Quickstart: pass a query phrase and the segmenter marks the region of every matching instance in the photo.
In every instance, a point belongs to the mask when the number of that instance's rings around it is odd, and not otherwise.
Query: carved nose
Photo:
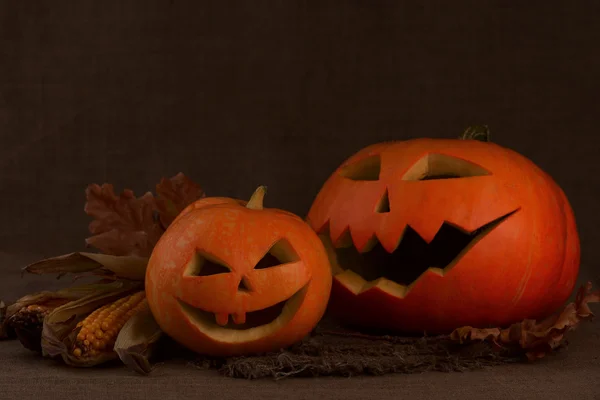
[[[245,278],[242,278],[238,286],[238,291],[241,291],[250,292],[251,290]]]

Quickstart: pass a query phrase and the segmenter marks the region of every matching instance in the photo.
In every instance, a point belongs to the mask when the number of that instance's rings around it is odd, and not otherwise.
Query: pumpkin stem
[[[257,210],[262,210],[263,208],[263,204],[264,196],[266,195],[267,191],[267,187],[263,185],[264,186],[259,186],[254,192],[251,197],[246,206],[247,208]]]
[[[472,126],[467,128],[459,137],[460,140],[476,140],[486,142],[491,142],[491,134],[489,129],[487,125],[478,125]]]

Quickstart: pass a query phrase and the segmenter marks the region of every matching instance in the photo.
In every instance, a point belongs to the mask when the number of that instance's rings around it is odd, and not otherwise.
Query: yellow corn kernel
[[[86,317],[83,321],[79,322],[76,329],[80,329],[73,347],[72,354],[77,358],[97,355],[102,351],[112,351],[117,336],[120,331],[129,318],[147,305],[146,299],[144,290],[119,299],[111,304],[107,304],[97,309]]]
[[[87,316],[84,320],[80,321],[77,325],[77,327],[80,327],[85,325],[89,325],[88,323],[91,321],[95,321],[95,320],[104,307],[101,307],[95,310]]]

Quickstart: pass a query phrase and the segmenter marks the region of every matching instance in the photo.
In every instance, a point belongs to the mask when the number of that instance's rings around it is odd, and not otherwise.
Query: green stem
[[[472,126],[467,128],[459,137],[460,140],[476,140],[486,142],[491,142],[491,134],[489,129],[487,125],[478,125]]]

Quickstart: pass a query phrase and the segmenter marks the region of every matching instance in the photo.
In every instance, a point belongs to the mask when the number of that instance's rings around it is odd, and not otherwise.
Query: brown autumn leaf
[[[165,230],[182,210],[190,204],[199,199],[205,197],[205,194],[200,186],[188,178],[183,173],[179,173],[170,179],[163,178],[156,186],[156,203],[160,218],[160,222]]]
[[[590,319],[594,316],[587,304],[600,302],[600,291],[591,292],[593,283],[589,282],[580,288],[574,302],[567,305],[563,311],[538,322],[529,319],[516,323],[505,329],[496,328],[480,329],[467,326],[459,328],[453,331],[450,336],[452,340],[462,343],[476,341],[488,341],[500,347],[514,347],[522,349],[529,360],[532,361],[543,357],[562,345],[566,334],[577,327],[581,321]]]
[[[144,257],[149,256],[154,246],[164,231],[154,217],[155,200],[150,191],[138,199],[131,190],[126,189],[118,197],[114,192],[113,185],[109,184],[98,185],[93,183],[86,190],[87,201],[83,210],[94,219],[89,225],[89,229],[93,236],[86,239],[87,244],[94,247],[105,254],[118,256],[133,255]]]
[[[169,179],[164,179],[157,186],[160,201],[149,192],[140,197],[136,197],[132,190],[126,189],[117,196],[114,191],[113,185],[106,183],[102,185],[90,184],[86,190],[86,202],[84,211],[94,219],[88,226],[92,236],[86,239],[86,243],[107,255],[149,257],[153,248],[168,225],[172,221],[171,216],[179,211],[192,202],[203,196],[199,186],[180,173]]]

